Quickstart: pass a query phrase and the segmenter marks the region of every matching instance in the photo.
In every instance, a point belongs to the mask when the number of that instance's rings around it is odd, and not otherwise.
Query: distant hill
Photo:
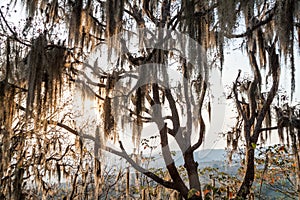
[[[237,156],[233,157],[233,160],[230,164],[228,161],[227,154],[226,150],[222,149],[204,149],[206,150],[201,150],[194,152],[194,156],[195,160],[199,165],[199,169],[203,169],[209,167],[218,169],[220,172],[224,172],[235,176],[238,171],[240,167],[240,161]],[[160,152],[151,156],[151,160],[147,159],[142,159],[140,164],[143,168],[151,170],[160,169],[166,169],[165,162]],[[114,166],[118,168],[124,168],[130,165],[124,160],[117,156],[110,153],[104,153],[106,156],[103,157],[102,163],[106,165],[109,169],[109,166]],[[180,166],[184,165],[184,161],[182,153],[180,151],[172,152],[173,158],[176,166]],[[149,155],[144,155],[143,157],[149,158]]]
[[[202,150],[194,152],[194,155],[195,161],[199,163],[199,167],[201,168],[210,166],[211,167],[215,167],[211,165],[216,165],[216,163],[222,163],[222,165],[225,165],[227,160],[227,152],[223,149],[204,149],[206,150]],[[161,168],[165,167],[165,165],[164,160],[162,156],[157,154],[158,155],[153,155],[153,160],[154,161],[150,162],[150,167]],[[180,151],[176,151],[174,154],[173,158],[177,167],[184,164],[184,160],[182,155]]]

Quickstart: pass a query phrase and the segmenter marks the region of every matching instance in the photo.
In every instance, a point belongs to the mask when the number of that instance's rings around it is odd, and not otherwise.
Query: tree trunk
[[[128,168],[126,172],[126,200],[129,200],[130,198],[130,169]]]
[[[290,133],[292,141],[292,149],[294,156],[294,161],[296,165],[296,172],[297,170],[296,179],[296,188],[298,196],[298,200],[300,200],[300,161],[297,144],[296,133],[295,135],[294,129],[291,128],[290,131]]]
[[[297,186],[298,200],[300,200],[300,165],[299,150],[299,145],[300,145],[298,142],[297,160]],[[298,141],[300,138],[299,139],[300,131],[298,128]]]
[[[188,152],[188,151],[184,153],[184,158],[185,162],[184,166],[186,169],[187,170],[190,187],[191,190],[193,188],[198,190],[201,191],[201,187],[198,174],[198,164],[194,161],[193,152]],[[201,195],[200,194],[199,199],[202,199]]]
[[[254,155],[255,151],[251,143],[249,144],[247,144],[246,161],[246,172],[243,181],[242,185],[241,185],[239,190],[235,199],[246,199],[249,194],[250,194],[250,190],[252,186],[254,179],[255,174],[254,167]]]

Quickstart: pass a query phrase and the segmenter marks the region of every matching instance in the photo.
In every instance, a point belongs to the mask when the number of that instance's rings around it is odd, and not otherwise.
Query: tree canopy
[[[0,9],[0,136],[0,175],[1,179],[0,196],[9,199],[24,199],[33,196],[47,198],[62,195],[66,198],[100,198],[114,186],[105,185],[104,161],[100,160],[103,152],[110,152],[123,158],[138,172],[166,188],[176,190],[184,199],[204,199],[196,160],[194,154],[203,144],[209,124],[215,120],[211,112],[215,102],[210,75],[216,68],[224,77],[224,52],[227,45],[239,38],[241,55],[249,57],[249,64],[242,63],[232,78],[228,100],[233,99],[237,113],[237,121],[226,134],[229,146],[235,151],[242,138],[245,146],[245,170],[243,178],[234,198],[245,199],[249,197],[255,177],[255,149],[259,142],[265,141],[272,130],[277,130],[283,142],[291,142],[293,154],[297,164],[297,189],[300,199],[299,120],[299,108],[279,101],[280,72],[284,67],[290,71],[291,83],[289,98],[292,103],[295,90],[296,54],[300,44],[299,2],[295,0],[250,0],[246,1],[190,0],[111,0],[107,1],[95,0],[12,0]],[[163,177],[142,166],[141,144],[143,133],[151,125],[150,137],[158,137],[160,148],[169,178]],[[82,97],[82,102],[90,100],[95,103],[95,118],[89,119],[84,117],[92,111],[85,108],[83,114],[71,103]],[[173,157],[170,143],[176,143],[182,154],[187,180],[184,179]],[[133,150],[126,150],[120,135],[125,132],[132,138]],[[69,184],[66,191],[59,190],[52,183],[53,176]],[[26,10],[26,18],[17,23],[10,20],[19,14],[22,7]],[[243,68],[251,68],[251,76],[243,81]],[[107,145],[111,140],[118,148]],[[123,171],[115,179],[120,182]],[[80,98],[75,94],[80,90]]]

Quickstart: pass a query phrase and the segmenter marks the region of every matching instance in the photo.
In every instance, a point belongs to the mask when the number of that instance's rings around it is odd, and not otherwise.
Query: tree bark
[[[165,127],[161,130],[160,129],[161,140],[161,144],[163,157],[167,168],[173,181],[177,184],[178,190],[182,195],[186,198],[188,194],[188,190],[186,186],[181,178],[179,173],[176,167],[173,159],[168,145],[167,132],[167,127],[165,123]]]
[[[294,161],[296,165],[296,172],[297,170],[296,179],[296,188],[298,195],[298,200],[300,200],[300,160],[298,150],[299,150],[297,146],[297,142],[296,135],[293,128],[291,128],[290,131],[290,133],[292,141],[292,149],[294,156]]]
[[[239,190],[235,199],[237,200],[242,199],[246,199],[247,197],[250,193],[250,189],[252,186],[254,179],[255,175],[254,164],[254,158],[255,150],[252,144],[248,142],[247,147],[246,158],[245,162],[246,166],[246,173],[245,173],[242,185],[241,185]]]
[[[200,183],[197,168],[198,170],[198,162],[197,164],[194,160],[193,152],[188,152],[184,153],[184,160],[185,162],[184,167],[185,167],[188,174],[189,183],[190,185],[190,189],[192,189],[193,188],[198,190],[201,191],[201,187]],[[200,194],[199,199],[202,199],[201,195]]]
[[[128,168],[126,172],[126,200],[129,200],[130,198],[130,169]]]

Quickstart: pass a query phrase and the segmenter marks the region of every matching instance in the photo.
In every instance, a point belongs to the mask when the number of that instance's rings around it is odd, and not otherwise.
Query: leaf
[[[190,199],[191,198],[199,192],[197,189],[193,188],[190,190],[189,189],[188,195],[188,199]]]
[[[210,194],[211,190],[207,189],[203,191],[203,195],[206,196],[208,194]]]
[[[257,144],[253,143],[251,143],[251,144],[254,150],[256,148]]]

